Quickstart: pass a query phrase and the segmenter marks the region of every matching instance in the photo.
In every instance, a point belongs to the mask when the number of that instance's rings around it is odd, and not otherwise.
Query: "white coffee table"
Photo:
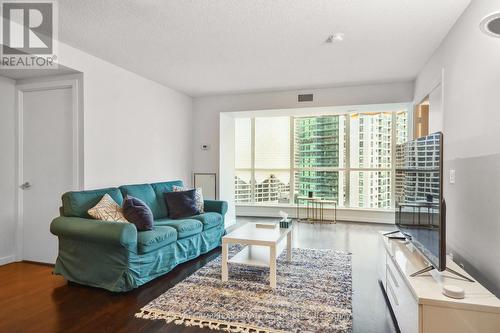
[[[287,240],[287,260],[291,261],[292,239],[292,227],[284,229],[278,227],[273,229],[264,228],[260,228],[254,223],[248,223],[226,235],[222,239],[222,281],[228,281],[228,263],[234,263],[260,267],[269,267],[270,271],[270,287],[276,288],[276,261],[278,254],[278,245],[286,236]],[[228,244],[242,244],[246,246],[228,261]]]

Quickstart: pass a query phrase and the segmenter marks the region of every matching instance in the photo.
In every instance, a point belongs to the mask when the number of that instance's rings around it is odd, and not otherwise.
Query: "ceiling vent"
[[[313,94],[299,94],[298,97],[298,102],[312,102],[313,100]]]
[[[481,20],[480,27],[481,31],[488,35],[493,37],[500,38],[500,12],[496,12],[489,15],[488,15]]]

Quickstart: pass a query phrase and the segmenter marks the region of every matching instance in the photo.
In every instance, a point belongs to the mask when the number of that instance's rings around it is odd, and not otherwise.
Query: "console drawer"
[[[397,271],[391,258],[387,256],[386,265],[386,291],[393,310],[397,319],[401,332],[408,333],[418,333],[418,304],[415,298],[398,271]]]
[[[449,274],[428,274],[412,278],[410,274],[419,270],[429,263],[419,252],[409,248],[407,242],[387,238],[380,232],[381,239],[385,251],[383,256],[377,262],[379,266],[379,278],[386,294],[387,303],[391,308],[392,314],[402,333],[500,333],[500,302],[498,298],[477,282],[470,283],[457,278]],[[454,284],[464,289],[466,296],[465,300],[447,298],[442,295],[442,285],[447,283]],[[466,274],[466,272],[453,262],[451,258],[447,258],[448,265],[459,273]]]

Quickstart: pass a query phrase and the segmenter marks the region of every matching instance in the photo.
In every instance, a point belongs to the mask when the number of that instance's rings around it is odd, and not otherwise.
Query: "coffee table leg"
[[[292,260],[292,231],[290,231],[287,235],[287,260],[290,261]]]
[[[271,246],[270,247],[270,285],[272,288],[276,288],[277,281],[276,264],[276,247],[277,246],[273,245]]]
[[[223,242],[222,245],[222,281],[224,282],[228,281],[228,243]]]

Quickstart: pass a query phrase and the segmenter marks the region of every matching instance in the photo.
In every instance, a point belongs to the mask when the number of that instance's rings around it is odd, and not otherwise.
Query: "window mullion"
[[[256,183],[255,176],[255,117],[252,117],[251,120],[251,203],[255,205],[255,181]]]
[[[295,157],[295,138],[294,119],[295,119],[292,115],[290,118],[290,170],[289,191],[289,200],[290,204],[294,205],[295,184],[294,171],[295,163],[294,165]]]
[[[351,163],[350,144],[350,131],[351,125],[350,127],[351,118],[350,114],[346,114],[345,117],[345,152],[346,156],[345,163],[345,180],[346,184],[345,191],[345,196],[344,207],[350,207],[350,167]],[[340,202],[340,197],[338,201]]]

